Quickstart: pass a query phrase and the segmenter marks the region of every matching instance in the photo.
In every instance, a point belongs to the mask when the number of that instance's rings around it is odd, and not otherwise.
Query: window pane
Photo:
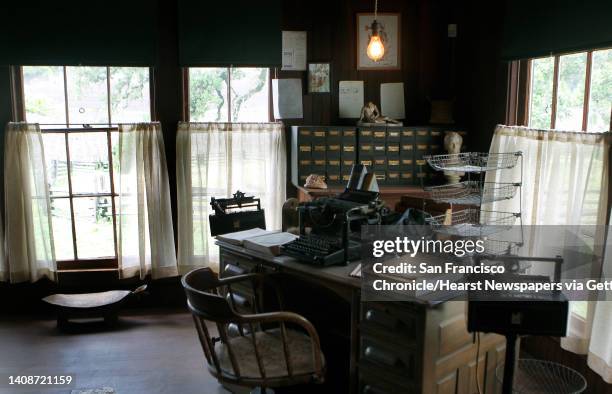
[[[111,150],[113,165],[113,177],[115,193],[120,193],[120,161],[119,152],[119,132],[111,132]]]
[[[535,128],[546,129],[550,128],[554,67],[554,59],[550,57],[548,58],[536,59],[532,60],[531,85],[530,112],[530,118],[529,122],[530,126]]]
[[[82,259],[87,258],[110,257],[115,256],[114,247],[114,240],[112,214],[111,197],[80,197],[73,200],[75,216],[75,222],[77,245],[78,257]]]
[[[110,193],[110,183],[107,136],[106,132],[85,132],[81,133],[71,132],[69,136],[70,159],[72,186],[73,193]]]
[[[107,80],[106,67],[66,67],[68,96],[69,120],[71,124],[79,124],[108,123],[108,111]]]
[[[149,69],[145,67],[110,67],[111,114],[112,123],[150,121],[150,104]]]
[[[65,135],[62,133],[43,133],[43,142],[47,174],[47,179],[49,186],[50,196],[67,196],[69,192],[68,182]]]
[[[560,57],[559,66],[559,74],[557,100],[556,124],[555,129],[578,131],[582,130],[583,112],[587,53],[579,53]]]
[[[267,122],[269,119],[269,100],[268,77],[268,68],[231,68],[231,90],[232,122]]]
[[[66,123],[63,71],[63,67],[43,66],[23,66],[23,82],[25,103],[26,119],[28,122],[41,123]]]
[[[189,68],[189,90],[190,120],[194,122],[227,122],[228,120],[227,73],[227,68]]]
[[[592,61],[591,82],[588,121],[588,131],[601,132],[610,130],[610,116],[612,108],[612,49],[606,50],[594,51],[592,55]]]
[[[57,260],[69,260],[74,259],[73,243],[72,236],[72,225],[70,210],[70,202],[68,198],[53,198],[51,201],[51,207],[53,232],[55,252]]]

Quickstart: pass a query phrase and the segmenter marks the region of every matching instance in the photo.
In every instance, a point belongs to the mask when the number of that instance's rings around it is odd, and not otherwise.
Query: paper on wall
[[[296,79],[273,79],[272,81],[274,118],[276,119],[298,119],[303,118],[302,93],[301,79],[294,78]]]
[[[364,104],[364,81],[339,81],[339,118],[359,118]]]
[[[404,88],[404,84],[400,82],[398,83],[383,83],[380,85],[381,107],[381,114],[394,119],[405,119]]]
[[[282,70],[305,71],[307,64],[306,60],[307,58],[306,54],[307,48],[307,31],[282,31]]]

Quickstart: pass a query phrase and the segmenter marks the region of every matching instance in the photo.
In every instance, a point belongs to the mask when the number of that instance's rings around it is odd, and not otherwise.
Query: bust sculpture
[[[444,147],[446,151],[449,155],[454,155],[459,154],[461,150],[463,139],[461,135],[457,132],[451,131],[446,134],[444,138]],[[454,184],[459,183],[460,179],[464,174],[463,172],[445,171],[444,170],[444,174],[449,184]],[[449,159],[449,164],[452,164],[453,158],[452,156]]]

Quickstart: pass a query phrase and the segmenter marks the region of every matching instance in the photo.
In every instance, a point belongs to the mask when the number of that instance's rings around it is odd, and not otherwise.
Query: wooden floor
[[[38,320],[20,317],[0,320],[0,376],[4,381],[9,374],[32,375],[44,375],[71,374],[76,375],[76,384],[71,388],[56,389],[12,390],[0,381],[0,393],[70,393],[72,389],[83,389],[110,386],[118,393],[197,393],[216,394],[227,393],[208,372],[204,364],[204,359],[191,316],[186,313],[174,311],[123,314],[117,327],[111,331],[103,329],[99,324],[87,324],[77,333],[60,333],[56,328],[56,320]]]

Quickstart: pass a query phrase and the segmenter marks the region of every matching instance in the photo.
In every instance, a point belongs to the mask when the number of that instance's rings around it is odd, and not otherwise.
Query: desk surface
[[[292,257],[283,255],[279,256],[271,256],[238,246],[220,241],[215,242],[221,247],[243,255],[249,257],[254,257],[273,266],[283,267],[295,272],[301,273],[316,279],[320,279],[342,285],[354,288],[361,288],[361,279],[350,276],[350,274],[356,267],[359,263],[359,261],[350,262],[347,266],[333,266],[323,267],[302,263]]]
[[[224,242],[216,240],[216,244],[220,247],[249,258],[254,258],[265,264],[266,262],[270,266],[299,274],[303,277],[319,282],[328,283],[332,283],[351,290],[356,290],[361,293],[362,279],[349,275],[361,261],[354,261],[345,266],[339,265],[324,267],[298,262],[295,258],[286,255],[274,256],[269,255]],[[433,307],[457,297],[457,293],[440,292],[432,293],[415,298],[405,299],[404,301],[425,305]],[[397,299],[389,299],[389,301],[401,301]]]

